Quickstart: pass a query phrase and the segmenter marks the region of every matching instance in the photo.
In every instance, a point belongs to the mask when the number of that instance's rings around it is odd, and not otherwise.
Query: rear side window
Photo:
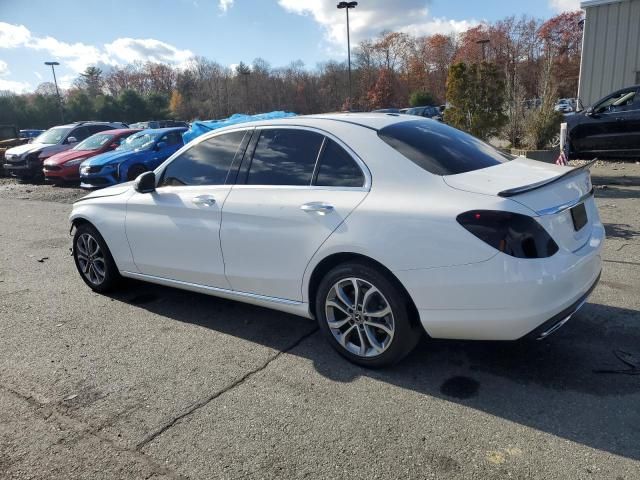
[[[87,138],[90,134],[87,128],[85,127],[79,127],[75,129],[74,129],[69,136],[71,137],[75,137],[75,139],[79,142]]]
[[[224,185],[231,166],[245,135],[245,130],[223,134],[201,142],[188,149],[170,163],[165,169],[160,186],[212,185]]]
[[[246,183],[253,185],[310,185],[315,165],[323,138],[320,134],[306,130],[288,129],[266,129],[261,132],[255,148]]]
[[[378,136],[385,142],[414,163],[430,173],[437,175],[452,175],[476,170],[500,164],[509,160],[507,155],[503,154],[493,147],[466,133],[436,121],[430,120],[411,120],[390,125],[378,131]]]
[[[109,125],[88,125],[87,127],[91,135],[99,132],[113,129],[115,128]]]
[[[164,142],[168,145],[166,146],[171,146],[184,143],[183,142],[181,132],[176,131],[172,131],[167,133],[161,137],[159,141]]]
[[[313,184],[320,186],[351,187],[362,187],[364,184],[364,176],[360,168],[349,154],[333,140],[327,138],[320,159],[316,181]]]

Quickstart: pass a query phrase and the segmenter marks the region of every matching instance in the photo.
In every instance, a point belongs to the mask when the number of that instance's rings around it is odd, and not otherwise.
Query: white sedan
[[[298,117],[250,123],[214,131],[189,143],[154,171],[144,173],[134,181],[95,192],[75,203],[70,218],[74,228],[73,255],[82,279],[95,291],[103,292],[115,287],[122,276],[242,301],[316,319],[331,345],[349,360],[373,368],[394,363],[410,352],[425,331],[432,338],[491,340],[512,340],[527,336],[542,339],[562,325],[583,304],[599,279],[604,231],[595,204],[588,168],[568,168],[521,158],[511,159],[474,137],[436,121],[395,114],[336,114]]]

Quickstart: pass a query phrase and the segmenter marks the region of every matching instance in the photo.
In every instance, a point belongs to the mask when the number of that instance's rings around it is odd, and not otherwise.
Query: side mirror
[[[77,143],[77,141],[76,137],[72,136],[69,136],[67,139],[67,143],[70,144]]]
[[[161,142],[163,141],[156,143],[155,150],[158,151],[159,151],[165,148],[166,148],[167,144],[166,142]]]
[[[156,191],[156,182],[155,173],[152,171],[147,171],[138,176],[134,182],[134,189],[139,193],[150,193]]]
[[[594,114],[594,108],[591,106],[587,108],[584,115],[591,116]]]

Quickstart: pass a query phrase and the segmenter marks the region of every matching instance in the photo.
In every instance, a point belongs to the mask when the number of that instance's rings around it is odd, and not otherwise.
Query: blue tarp
[[[219,120],[198,121],[194,121],[191,125],[190,129],[183,134],[183,137],[185,144],[198,137],[210,131],[228,126],[252,121],[273,119],[286,118],[296,116],[296,114],[291,112],[277,111],[253,115],[239,114],[235,114],[228,118]]]

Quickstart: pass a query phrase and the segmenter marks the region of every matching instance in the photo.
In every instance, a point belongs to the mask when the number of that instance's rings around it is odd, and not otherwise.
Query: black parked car
[[[405,113],[411,115],[415,115],[434,119],[442,122],[442,114],[439,107],[433,106],[420,106],[418,107],[413,107],[408,109]]]
[[[640,157],[640,84],[616,91],[597,102],[587,109],[570,116],[566,116],[569,153],[570,158],[617,157]]]

